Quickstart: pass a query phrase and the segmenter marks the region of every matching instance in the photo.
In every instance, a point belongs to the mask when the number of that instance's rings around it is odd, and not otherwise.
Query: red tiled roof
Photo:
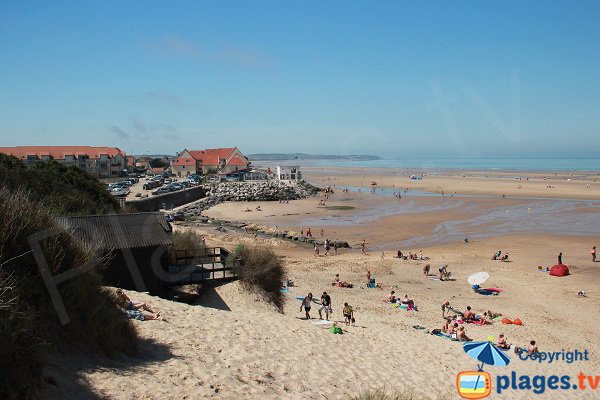
[[[188,150],[189,153],[194,159],[199,160],[209,159],[212,163],[216,159],[226,159],[236,148],[219,148],[217,149],[193,150]],[[217,165],[218,161],[213,164],[208,165]]]
[[[240,158],[241,157],[234,157],[226,164],[229,166],[247,166],[248,163]]]
[[[219,164],[219,157],[216,155],[204,155],[201,159],[202,165],[205,166],[218,166]]]
[[[43,155],[49,155],[54,159],[61,160],[65,158],[65,155],[72,155],[76,156],[81,155],[85,155],[92,159],[96,159],[100,158],[100,155],[105,154],[111,158],[119,154],[124,157],[126,157],[126,153],[116,147],[103,147],[81,146],[17,146],[15,147],[0,147],[0,152],[14,156],[20,159],[27,159],[27,156],[32,156],[34,155],[39,158]]]
[[[193,158],[185,157],[181,157],[172,161],[171,165],[176,166],[195,165],[195,161],[197,161]]]

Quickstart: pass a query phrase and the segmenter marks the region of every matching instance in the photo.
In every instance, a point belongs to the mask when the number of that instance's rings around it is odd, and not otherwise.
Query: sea
[[[600,172],[600,158],[559,158],[553,159],[545,158],[436,158],[416,159],[382,159],[363,161],[358,161],[349,159],[325,160],[302,159],[279,161],[253,161],[253,165],[292,165],[322,167],[346,167],[369,168],[412,169],[443,170],[458,170],[497,171],[537,171]]]
[[[600,200],[541,198],[522,198],[524,202],[510,206],[502,205],[492,209],[488,209],[465,220],[458,212],[455,219],[452,212],[447,221],[440,223],[428,234],[398,241],[390,238],[390,243],[380,243],[380,250],[389,249],[392,245],[407,248],[460,241],[467,237],[471,239],[480,239],[508,234],[554,234],[558,232],[566,236],[597,236],[600,223]],[[360,161],[346,159],[332,160],[296,160],[263,162],[253,161],[254,165],[264,166],[289,165],[329,168],[339,167],[372,168],[383,168],[391,171],[416,169],[432,173],[445,170],[459,171],[506,172],[506,177],[521,176],[529,172],[547,173],[564,172],[574,175],[596,173],[600,176],[600,159],[583,158],[579,159],[565,158],[558,159],[524,158],[501,159],[485,158],[458,159],[454,158],[416,159],[384,159]],[[440,196],[440,194],[413,190],[403,193],[401,201],[395,198],[396,188],[349,187],[349,191],[356,191],[375,196],[389,197],[392,201],[374,207],[359,214],[353,213],[307,218],[299,222],[304,226],[352,226],[374,221],[382,217],[410,213],[423,213],[445,210],[449,211],[477,207],[476,199],[491,196],[462,194],[444,198],[443,202],[434,206],[423,204],[418,198],[426,196]]]

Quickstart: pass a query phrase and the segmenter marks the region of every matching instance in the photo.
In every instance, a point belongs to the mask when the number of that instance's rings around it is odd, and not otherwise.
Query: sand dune
[[[366,388],[414,389],[428,398],[456,398],[454,380],[458,371],[475,369],[475,362],[465,355],[460,344],[422,333],[412,328],[416,323],[433,329],[441,324],[440,303],[447,299],[460,309],[470,305],[479,312],[489,309],[524,320],[525,326],[506,326],[498,322],[486,327],[467,326],[467,333],[477,341],[504,332],[511,342],[523,343],[536,338],[542,350],[587,349],[592,353],[592,362],[544,365],[513,359],[510,369],[522,374],[578,374],[580,369],[590,373],[598,370],[595,316],[600,306],[597,268],[583,256],[588,247],[574,239],[505,237],[466,245],[425,249],[433,265],[448,262],[456,282],[440,282],[423,278],[421,270],[422,262],[379,258],[378,253],[363,256],[354,250],[346,250],[340,256],[315,258],[304,248],[284,251],[286,264],[297,284],[290,294],[283,315],[233,283],[210,290],[197,306],[189,306],[130,292],[130,296],[147,302],[167,316],[168,322],[135,322],[143,337],[155,343],[142,344],[139,357],[103,361],[108,366],[81,370],[78,374],[102,398],[152,399],[157,398],[269,398],[300,399],[319,398],[340,399]],[[311,291],[317,298],[324,289],[332,295],[335,320],[342,320],[341,305],[347,301],[356,308],[357,325],[346,328],[345,335],[334,335],[309,321],[302,320],[297,297]],[[536,264],[551,264],[553,256],[546,250],[558,244],[568,249],[574,275],[566,278],[556,278],[537,272]],[[472,293],[466,281],[467,275],[480,270],[490,272],[489,284],[507,290],[499,296],[483,296]],[[381,301],[390,288],[415,299],[419,313],[395,309]],[[501,263],[489,260],[488,252],[500,244],[512,252],[515,262]],[[77,370],[80,363],[86,364],[86,356],[63,360],[58,377]],[[386,290],[361,288],[368,268]],[[352,289],[330,287],[334,273],[357,286]],[[227,239],[205,231],[210,244],[221,244],[237,240],[233,234]],[[531,393],[515,391],[505,398],[531,398]],[[557,391],[547,398],[571,399],[570,393]],[[581,288],[587,288],[589,298],[578,298],[575,294]],[[490,367],[493,373],[502,373],[503,369]]]

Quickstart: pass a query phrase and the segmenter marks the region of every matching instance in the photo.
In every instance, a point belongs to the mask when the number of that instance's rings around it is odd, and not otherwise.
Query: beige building
[[[299,166],[277,166],[277,179],[283,181],[297,181],[302,180],[302,175]]]
[[[225,148],[198,150],[183,150],[171,163],[171,172],[177,176],[184,177],[193,174],[207,175],[212,173],[217,174],[228,174],[247,170],[249,163],[248,159],[235,147],[233,148]]]
[[[17,146],[15,147],[0,147],[0,153],[11,155],[21,160],[26,164],[42,161],[48,161],[52,160],[64,164],[79,167],[95,177],[101,178],[116,177],[126,174],[128,169],[127,160],[127,156],[125,152],[116,147],[69,146]]]

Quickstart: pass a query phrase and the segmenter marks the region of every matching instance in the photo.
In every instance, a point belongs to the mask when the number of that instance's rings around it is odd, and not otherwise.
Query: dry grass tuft
[[[44,205],[34,201],[23,191],[11,191],[3,187],[0,191],[0,281],[0,334],[2,341],[0,348],[0,398],[33,398],[40,380],[41,364],[38,355],[41,349],[52,350],[79,348],[111,354],[122,351],[130,352],[134,350],[137,337],[133,325],[123,317],[122,312],[116,307],[113,295],[101,287],[101,279],[93,269],[79,273],[57,285],[59,296],[64,304],[70,323],[61,325],[50,295],[41,275],[35,256],[46,260],[49,271],[53,276],[70,271],[97,258],[97,250],[74,239],[70,232],[59,227],[48,213]],[[34,253],[28,241],[39,234],[43,234],[36,240],[40,247],[39,253]]]
[[[270,248],[258,246],[252,247],[240,244],[231,252],[227,260],[227,265],[233,265],[235,260],[241,260],[242,264],[237,269],[243,287],[247,290],[260,293],[265,296],[266,300],[270,303],[276,306],[279,311],[283,312],[285,300],[285,295],[279,290],[282,288],[286,273],[285,269],[281,260]]]

